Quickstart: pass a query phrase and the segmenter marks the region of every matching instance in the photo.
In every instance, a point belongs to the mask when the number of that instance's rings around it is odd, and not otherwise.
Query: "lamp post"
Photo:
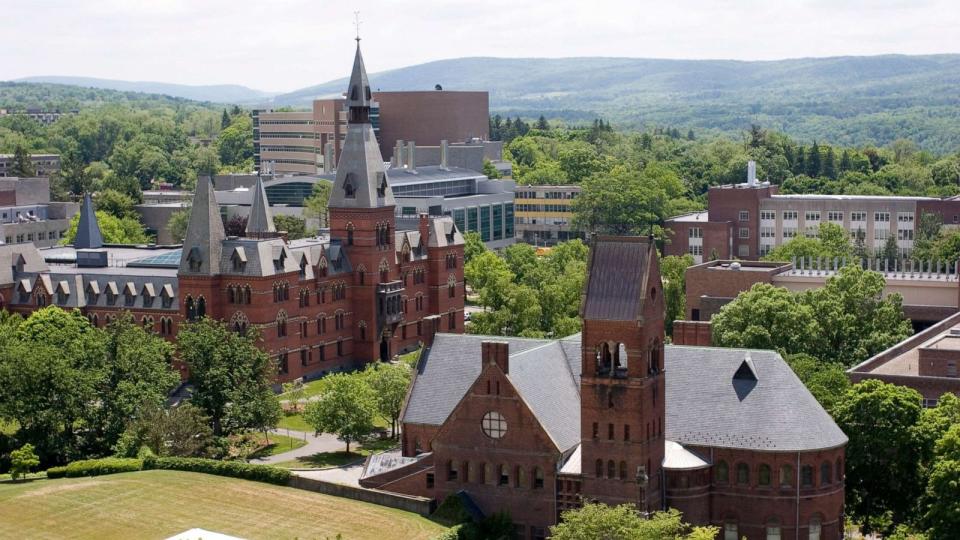
[[[641,514],[646,519],[650,516],[647,508],[646,491],[649,484],[649,477],[644,465],[638,465],[636,471],[636,481],[638,485]]]

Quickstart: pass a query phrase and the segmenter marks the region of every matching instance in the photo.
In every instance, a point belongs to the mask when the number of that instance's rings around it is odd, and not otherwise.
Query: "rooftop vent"
[[[737,271],[741,270],[741,263],[737,262],[733,262],[729,265],[729,269],[732,270]]]

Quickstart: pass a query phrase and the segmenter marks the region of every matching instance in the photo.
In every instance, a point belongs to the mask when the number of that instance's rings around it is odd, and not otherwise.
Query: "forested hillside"
[[[502,115],[582,121],[602,116],[621,128],[667,125],[731,133],[745,130],[752,124],[784,132],[807,143],[817,140],[843,145],[886,144],[905,137],[932,151],[944,154],[960,146],[960,55],[891,56],[845,57],[757,62],[710,60],[661,60],[618,58],[517,59],[489,58],[467,58],[443,60],[370,75],[373,88],[385,90],[428,90],[440,83],[446,90],[490,90],[491,111]],[[344,78],[274,98],[274,105],[308,105],[313,96],[341,94],[346,83]]]

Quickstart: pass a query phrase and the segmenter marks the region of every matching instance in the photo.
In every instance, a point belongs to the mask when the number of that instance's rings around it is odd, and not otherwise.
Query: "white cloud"
[[[960,11],[953,0],[676,0],[671,2],[616,0],[489,0],[480,3],[457,0],[374,0],[369,2],[318,0],[90,0],[83,2],[66,0],[0,0],[0,10],[8,22],[0,36],[0,80],[33,75],[74,75],[193,84],[237,83],[268,90],[291,90],[346,75],[352,58],[353,10],[361,10],[363,45],[369,70],[378,71],[438,59],[466,56],[552,57],[575,56],[619,56],[673,58],[775,59],[792,57],[899,53],[910,54],[960,52]]]

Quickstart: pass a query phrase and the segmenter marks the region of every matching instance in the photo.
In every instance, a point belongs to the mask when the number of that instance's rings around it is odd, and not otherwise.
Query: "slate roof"
[[[48,267],[38,249],[31,243],[27,244],[0,244],[0,286],[5,285],[13,284],[17,276],[14,275],[14,271],[21,262],[22,264],[22,272],[41,272],[46,271]]]
[[[665,350],[666,402],[666,438],[682,445],[740,448],[770,451],[802,451],[832,448],[846,443],[847,438],[776,352],[702,347],[667,346]],[[433,346],[424,352],[403,415],[403,422],[431,425],[443,424],[479,375],[481,368],[481,342],[487,340],[507,341],[510,348],[510,380],[561,451],[568,451],[580,441],[580,406],[581,336],[577,334],[558,341],[455,334],[437,334]],[[756,381],[733,378],[748,354]]]
[[[666,390],[666,438],[683,444],[733,448],[744,448],[774,451],[802,451],[837,447],[847,442],[847,437],[833,421],[781,357],[776,352],[704,347],[668,346],[665,350]],[[748,355],[757,379],[755,385],[748,379],[733,380]]]
[[[201,176],[198,181],[187,229],[182,249],[183,255],[180,262],[180,272],[186,274],[214,275],[218,270],[221,259],[222,244],[226,237],[218,206],[215,199],[213,185],[209,177]],[[191,258],[199,259],[200,264],[198,272],[191,270],[190,262]]]
[[[653,248],[646,238],[634,237],[608,237],[598,236],[593,240],[588,269],[587,284],[585,288],[585,298],[581,315],[584,319],[630,321],[640,319],[649,266],[650,253]]]
[[[454,334],[437,334],[431,347],[426,350],[419,363],[416,378],[403,415],[404,422],[432,425],[439,425],[444,422],[481,373],[481,342],[490,340],[507,341],[510,351],[510,368],[508,378],[561,451],[566,451],[578,443],[580,416],[578,379],[573,372],[579,373],[579,346],[572,366],[563,352],[564,348],[557,341],[533,339]]]
[[[265,235],[276,232],[276,230],[271,211],[268,203],[262,178],[258,175],[253,191],[253,197],[246,227],[247,236],[254,237],[261,235]]]
[[[103,246],[103,241],[100,229],[96,217],[90,195],[85,193],[80,212],[77,230],[73,244],[78,249],[95,249]]]

